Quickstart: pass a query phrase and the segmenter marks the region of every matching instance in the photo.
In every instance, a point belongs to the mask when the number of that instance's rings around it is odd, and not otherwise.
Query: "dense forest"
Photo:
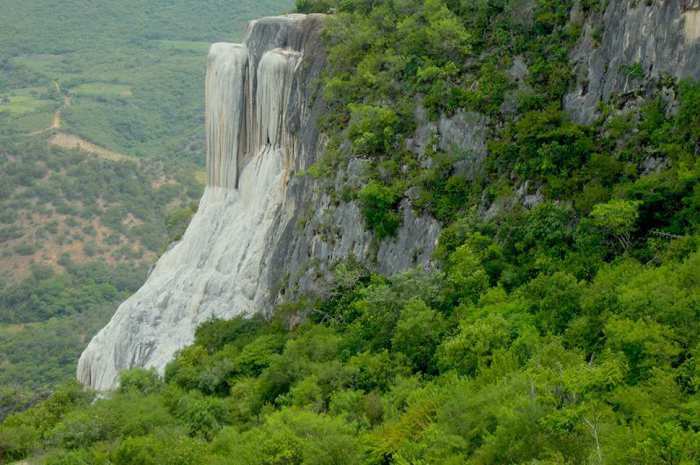
[[[601,11],[606,1],[533,0],[526,15],[519,0],[298,0],[299,11],[331,12],[324,34],[329,63],[324,79],[326,154],[305,174],[323,180],[355,158],[368,161],[361,190],[328,185],[329,194],[361,204],[366,225],[380,239],[394,234],[401,221],[397,206],[406,197],[445,225],[435,254],[436,268],[386,277],[351,259],[335,264],[335,288],[329,295],[308,297],[279,306],[271,319],[212,321],[198,328],[195,343],[178,354],[161,376],[140,368],[123,373],[118,391],[99,398],[75,384],[66,384],[44,402],[9,417],[0,426],[0,460],[53,465],[336,464],[665,464],[690,465],[700,462],[700,168],[700,83],[667,78],[651,83],[638,63],[627,63],[626,73],[640,84],[640,100],[634,105],[601,104],[599,119],[588,126],[574,122],[563,109],[563,98],[575,79],[568,57],[583,28],[570,13],[576,2],[585,16]],[[488,119],[488,155],[476,170],[459,169],[474,161],[474,155],[431,145],[422,159],[404,146],[415,130],[418,105],[433,119],[463,111],[476,112]],[[513,199],[524,184],[538,200],[527,205]],[[516,57],[528,70],[517,83],[511,71]]]
[[[172,241],[182,236],[203,189],[203,95],[207,48],[212,41],[241,39],[247,21],[257,16],[282,13],[293,7],[288,0],[246,1],[133,1],[41,0],[23,1],[7,0],[0,16],[0,418],[48,396],[57,384],[74,378],[77,358],[95,332],[107,322],[119,303],[141,286],[149,268]]]

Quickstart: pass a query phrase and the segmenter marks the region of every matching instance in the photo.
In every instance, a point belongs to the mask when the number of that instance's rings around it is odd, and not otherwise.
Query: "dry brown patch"
[[[166,185],[172,185],[176,184],[176,183],[175,179],[163,177],[156,179],[154,179],[151,183],[151,187],[154,189],[158,189]]]
[[[50,145],[57,146],[65,149],[81,151],[102,158],[113,161],[122,161],[133,160],[133,157],[110,150],[92,143],[76,135],[61,132],[52,136],[48,141]]]
[[[113,254],[125,244],[123,240],[116,244],[107,244],[107,238],[111,235],[120,233],[102,224],[98,217],[88,221],[82,218],[55,213],[46,215],[34,212],[29,214],[25,212],[16,222],[23,234],[20,238],[4,242],[1,248],[14,252],[15,247],[24,243],[38,243],[42,246],[31,255],[22,255],[13,252],[8,255],[0,258],[0,270],[11,270],[8,274],[7,278],[16,282],[27,277],[33,264],[40,264],[60,268],[59,261],[64,254],[70,255],[72,261],[79,263],[94,260],[100,260],[109,265],[115,265],[125,259],[113,257]],[[157,257],[155,253],[144,249],[140,241],[127,244],[132,252],[143,250],[142,260],[153,261]],[[49,232],[48,237],[38,238],[38,229],[52,221],[58,221],[58,226],[56,232]],[[90,256],[86,255],[85,247],[88,242],[94,242],[98,250],[97,254]],[[140,220],[129,214],[125,220],[130,226],[142,224]],[[87,226],[93,226],[95,233],[87,236],[81,231]],[[67,222],[69,218],[77,222],[77,226],[68,226]],[[68,238],[66,241],[59,241],[60,237]],[[78,238],[72,238],[79,234]]]

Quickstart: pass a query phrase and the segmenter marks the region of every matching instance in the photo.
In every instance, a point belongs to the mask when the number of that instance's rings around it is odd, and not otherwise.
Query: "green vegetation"
[[[572,77],[568,56],[582,26],[568,21],[572,2],[534,1],[532,5],[519,1],[461,1],[428,0],[421,2],[299,2],[298,7],[305,11],[335,10],[324,35],[329,46],[329,68],[324,80],[325,95],[330,107],[323,126],[330,137],[328,153],[311,172],[322,175],[338,171],[350,157],[368,158],[367,184],[380,183],[392,200],[383,202],[384,214],[376,208],[364,208],[366,224],[382,238],[388,228],[377,218],[389,217],[407,191],[413,191],[414,207],[427,210],[447,225],[487,201],[504,200],[524,184],[538,190],[545,198],[574,203],[579,218],[589,213],[594,204],[619,198],[637,202],[639,193],[634,194],[644,174],[642,164],[651,157],[664,157],[672,167],[659,175],[670,182],[681,170],[694,172],[694,139],[687,132],[697,100],[697,84],[660,81],[655,86],[675,94],[683,109],[675,114],[661,98],[650,97],[646,106],[621,114],[607,107],[601,120],[587,127],[571,121],[561,107]],[[454,169],[456,160],[470,160],[474,154],[436,150],[431,143],[423,160],[408,150],[404,143],[415,131],[414,114],[417,105],[422,105],[433,118],[461,111],[476,111],[488,117],[488,160],[474,173]],[[596,8],[595,2],[585,2],[583,10]],[[680,188],[692,189],[696,177]]]
[[[167,367],[164,381],[142,368],[124,373],[118,393],[92,403],[92,394],[70,385],[40,405],[8,418],[0,428],[0,447],[7,461],[41,453],[39,463],[142,464],[217,464],[552,463],[589,464],[696,463],[700,456],[700,375],[697,364],[700,328],[698,320],[700,236],[665,242],[655,264],[644,264],[626,255],[609,264],[602,263],[590,280],[579,280],[562,266],[557,271],[540,273],[508,291],[505,271],[518,256],[509,257],[498,242],[473,231],[464,244],[445,255],[444,272],[403,274],[389,279],[367,273],[350,263],[338,268],[340,286],[331,300],[285,305],[273,320],[212,321],[199,328],[195,344],[186,349]],[[551,237],[553,224],[533,222],[531,234]],[[287,327],[287,318],[299,312],[308,316],[301,326]]]
[[[623,109],[603,104],[601,120],[589,126],[570,121],[560,102],[572,79],[567,57],[581,27],[569,22],[572,1],[364,1],[299,0],[300,11],[337,11],[326,29],[330,68],[323,81],[330,109],[323,124],[330,139],[326,155],[310,172],[322,178],[355,156],[370,163],[364,186],[356,196],[366,221],[379,239],[392,235],[399,225],[398,205],[411,189],[416,207],[429,211],[445,224],[435,255],[438,268],[386,277],[372,274],[354,260],[336,264],[336,289],[323,300],[312,296],[279,306],[273,318],[207,322],[198,329],[195,342],[168,365],[163,378],[142,368],[123,373],[118,391],[101,399],[75,385],[67,385],[40,404],[7,418],[0,426],[0,459],[50,465],[67,464],[277,464],[495,464],[696,464],[700,459],[700,166],[696,152],[700,138],[700,85],[692,82],[648,82],[645,103]],[[415,128],[413,112],[419,100],[433,117],[464,109],[489,116],[488,156],[481,172],[469,177],[454,166],[470,155],[429,148],[426,162],[402,147]],[[526,208],[514,193],[526,185],[541,198]],[[516,56],[529,68],[522,84],[509,77]],[[172,214],[167,226],[176,238],[187,207]],[[23,397],[9,392],[9,402],[23,403]],[[484,215],[484,205],[501,206]],[[587,10],[601,6],[587,0]]]
[[[78,356],[95,332],[106,323],[118,304],[140,286],[150,265],[172,239],[168,218],[199,196],[201,187],[182,163],[171,166],[166,171],[164,162],[153,159],[139,161],[113,161],[75,152],[49,148],[45,142],[30,140],[13,144],[6,143],[0,155],[0,265],[0,401],[0,416],[48,395],[54,386],[73,377]],[[184,217],[175,226],[181,230],[185,228],[190,217]]]
[[[363,214],[369,227],[374,231],[378,239],[382,239],[390,236],[394,234],[400,224],[400,219],[398,213],[394,209],[399,199],[398,195],[389,187],[384,186],[376,182],[369,182],[359,193],[359,198],[361,205]]]
[[[0,260],[7,268],[0,278],[11,283],[24,275],[21,271],[34,263],[45,263],[63,268],[71,260],[80,262],[98,255],[111,264],[127,263],[149,264],[167,244],[166,217],[175,206],[189,204],[200,195],[201,187],[186,164],[175,163],[167,167],[164,160],[123,161],[111,160],[65,150],[49,148],[42,140],[5,145],[5,150],[0,156],[2,191],[0,198],[0,240],[4,248]],[[0,314],[0,322],[9,318],[5,312],[23,313],[17,308],[6,308]],[[27,258],[18,257],[12,250]],[[24,315],[32,321],[33,315]]]

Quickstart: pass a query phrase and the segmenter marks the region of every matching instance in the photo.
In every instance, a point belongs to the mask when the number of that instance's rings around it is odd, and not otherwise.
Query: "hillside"
[[[145,288],[130,298],[88,351],[85,385],[115,390],[99,393],[77,383],[66,383],[48,399],[0,423],[0,460],[30,464],[191,465],[458,465],[687,465],[700,463],[700,51],[696,26],[700,1],[494,0],[297,0],[299,12],[330,14],[265,19],[246,44],[222,47],[211,55],[208,111],[208,186],[186,236],[160,259]],[[118,385],[101,379],[129,366],[119,376]],[[168,364],[158,365],[165,353],[176,353]]]
[[[78,355],[96,331],[108,320],[119,302],[138,289],[156,258],[183,232],[201,194],[203,182],[203,98],[205,57],[210,42],[234,38],[243,33],[245,23],[253,17],[289,10],[290,1],[247,2],[209,1],[90,1],[5,1],[0,19],[0,415],[47,395],[57,384],[73,378]]]

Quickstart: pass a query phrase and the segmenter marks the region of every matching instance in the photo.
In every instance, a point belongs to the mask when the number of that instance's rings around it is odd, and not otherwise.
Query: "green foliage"
[[[336,418],[295,409],[284,409],[268,416],[260,427],[239,434],[234,430],[226,430],[213,444],[213,450],[225,458],[223,464],[238,464],[253,465],[261,463],[277,464],[316,465],[328,464],[349,465],[361,463],[357,439],[351,426]]]
[[[66,0],[61,3],[59,16],[52,1],[40,0],[28,4],[15,0],[9,0],[6,6],[9,13],[0,18],[0,61],[6,86],[0,90],[0,98],[10,98],[12,115],[22,112],[25,123],[12,118],[4,121],[0,136],[23,134],[49,127],[52,112],[64,102],[64,96],[70,97],[70,104],[62,108],[62,129],[115,151],[138,156],[155,156],[202,162],[203,141],[199,131],[203,111],[206,52],[210,42],[240,40],[243,36],[247,21],[256,17],[282,13],[294,6],[292,0],[249,0],[231,3],[212,0],[207,2],[154,0],[146,10],[139,0],[125,0],[118,8],[106,1],[88,4],[83,0]],[[0,114],[4,113],[4,105],[0,105]]]
[[[6,287],[0,295],[0,323],[23,323],[44,321],[55,317],[68,316],[85,312],[98,306],[119,301],[135,291],[140,283],[137,276],[135,280],[128,275],[139,273],[139,270],[128,266],[122,266],[111,269],[101,263],[87,263],[83,265],[70,264],[68,273],[57,274],[52,268],[34,267],[31,276],[22,282]]]
[[[0,386],[3,393],[0,417],[47,396],[56,384],[73,378],[78,355],[98,329],[105,324],[118,303],[140,286],[150,265],[171,242],[180,239],[197,207],[192,202],[200,197],[202,185],[195,175],[201,172],[203,141],[204,72],[210,42],[242,39],[248,19],[283,12],[294,4],[291,0],[250,0],[234,2],[166,1],[143,2],[128,0],[117,5],[107,1],[66,0],[59,3],[43,0],[27,2],[9,0],[0,21],[0,269]],[[75,135],[115,153],[99,156],[54,148],[45,142],[57,132]],[[97,458],[78,453],[55,460],[95,463]],[[31,273],[30,264],[45,264],[55,269],[51,274]]]
[[[469,245],[467,244],[461,246],[451,254],[448,260],[447,270],[447,280],[451,286],[458,301],[463,301],[472,302],[476,301],[481,293],[488,288],[489,280],[486,272],[481,265],[479,258],[471,249]]]
[[[304,13],[328,13],[336,2],[333,0],[295,0],[295,7],[297,12]]]
[[[192,218],[196,213],[198,206],[195,202],[186,207],[177,208],[169,212],[165,220],[166,227],[168,234],[168,243],[179,241],[184,234]]]
[[[624,249],[629,248],[631,235],[639,216],[638,210],[639,206],[638,202],[633,202],[621,200],[614,200],[604,204],[594,205],[591,215],[594,225],[601,228],[618,240]]]
[[[578,279],[563,270],[530,277],[510,291],[491,283],[484,267],[493,259],[483,237],[473,233],[466,235],[469,244],[455,248],[445,273],[409,273],[386,279],[378,277],[337,288],[334,303],[307,304],[327,312],[325,319],[285,330],[277,323],[245,320],[213,321],[200,327],[194,345],[182,351],[168,369],[165,386],[154,373],[138,369],[124,374],[120,389],[108,398],[91,402],[91,395],[73,386],[21,414],[10,416],[0,427],[0,441],[6,458],[19,459],[46,450],[48,463],[296,463],[461,463],[589,463],[590,457],[604,456],[618,463],[641,463],[671,454],[690,464],[700,455],[697,430],[699,320],[698,315],[700,248],[667,258],[658,264],[643,264],[631,257],[602,267],[592,279]]]
[[[392,188],[396,201],[388,209],[397,209],[399,199],[411,192],[414,207],[428,210],[441,221],[452,221],[482,200],[480,196],[485,187],[511,175],[514,167],[518,177],[547,184],[547,193],[554,198],[577,190],[566,177],[584,163],[595,149],[591,130],[567,121],[561,110],[561,102],[572,76],[568,53],[578,37],[576,28],[568,24],[572,1],[556,2],[541,0],[527,4],[519,1],[465,2],[428,0],[419,2],[363,2],[359,1],[299,2],[298,7],[304,11],[337,11],[325,29],[329,65],[324,80],[325,96],[330,108],[325,118],[325,129],[333,141],[323,160],[325,173],[343,167],[348,157],[371,156],[367,187],[376,182]],[[429,162],[404,149],[404,140],[413,137],[414,123],[424,124],[416,106],[423,106],[431,120],[465,110],[489,115],[490,152],[487,172],[465,173],[465,166],[479,165],[470,154],[446,154],[430,141],[425,149]],[[387,237],[381,228],[377,238]]]
[[[369,164],[368,181],[357,196],[364,218],[379,239],[390,236],[399,224],[398,207],[406,189],[417,186],[420,204],[447,222],[436,252],[437,268],[386,277],[371,274],[351,261],[336,265],[337,287],[325,297],[286,304],[274,320],[209,321],[198,329],[194,343],[180,352],[160,380],[154,373],[138,370],[125,373],[119,391],[96,401],[74,387],[6,420],[0,427],[0,451],[11,460],[45,456],[48,463],[379,464],[585,464],[696,463],[700,458],[700,277],[700,197],[697,155],[700,85],[679,83],[677,112],[653,94],[640,108],[608,114],[591,127],[572,123],[560,107],[571,74],[567,56],[578,30],[569,23],[572,1],[354,1],[297,3],[305,11],[337,10],[326,31],[331,70],[324,80],[330,111],[326,124],[334,164],[346,156],[363,156]],[[402,149],[402,140],[411,133],[414,97],[421,94],[432,116],[462,109],[489,113],[489,156],[484,172],[470,180],[454,166],[460,156],[429,148],[423,161]],[[511,82],[509,56],[520,55],[529,67],[523,83]],[[19,185],[31,184],[43,171],[39,165],[12,179]],[[528,187],[538,189],[539,200],[522,207],[519,197]],[[601,7],[584,1],[584,12]]]
[[[4,402],[7,398],[8,404],[3,405],[2,417],[16,410],[23,410],[34,402],[46,398],[52,391],[56,385],[75,377],[76,362],[86,343],[85,335],[95,333],[108,322],[116,306],[115,304],[97,306],[86,313],[62,318],[54,318],[44,322],[16,325],[0,325],[0,358],[3,368],[0,372],[0,384],[14,394],[10,398],[2,397]]]
[[[134,392],[146,395],[158,392],[162,386],[162,381],[154,369],[149,370],[138,368],[120,373],[119,384],[119,390],[121,393]]]
[[[199,441],[188,437],[176,431],[165,429],[155,430],[152,434],[127,438],[123,441],[103,459],[107,463],[112,463],[121,465],[152,464],[182,465],[189,464],[199,465],[207,463],[204,445]]]
[[[442,338],[447,326],[442,315],[431,309],[422,300],[416,299],[408,302],[401,311],[392,340],[392,348],[397,351],[407,356],[414,370],[422,372],[429,372],[435,366],[433,359],[438,343]]]
[[[372,182],[364,187],[358,194],[360,202],[362,213],[368,228],[374,231],[379,240],[393,235],[400,225],[400,217],[394,208],[399,199],[395,189],[382,185],[377,182]]]
[[[351,141],[354,153],[362,155],[369,155],[380,154],[388,152],[395,146],[397,127],[399,123],[399,119],[395,112],[389,108],[376,107],[368,105],[360,105],[350,104],[351,118],[348,135]]]
[[[623,66],[622,70],[628,78],[633,79],[640,80],[644,78],[645,74],[643,69],[640,63],[636,63],[624,66]]]

